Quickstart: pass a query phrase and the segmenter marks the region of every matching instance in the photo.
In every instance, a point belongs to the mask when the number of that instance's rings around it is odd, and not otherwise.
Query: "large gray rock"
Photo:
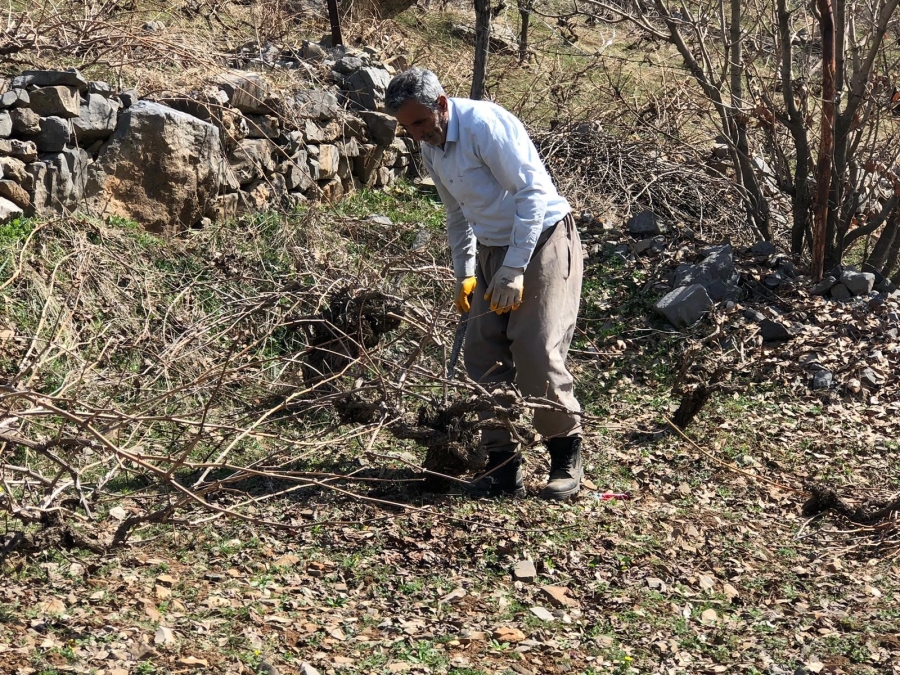
[[[8,200],[0,196],[0,224],[4,224],[13,220],[23,215],[23,210],[15,204]]]
[[[70,120],[59,117],[52,116],[40,118],[40,130],[38,135],[33,138],[38,150],[41,153],[62,151],[67,145],[71,135],[71,125]]]
[[[689,286],[677,288],[666,295],[656,303],[655,307],[674,327],[683,327],[692,325],[700,319],[713,305],[712,301],[704,287],[698,283]]]
[[[91,209],[98,213],[132,218],[152,232],[168,233],[189,227],[199,221],[209,200],[218,194],[224,172],[221,143],[218,129],[214,125],[150,101],[139,101],[121,114],[114,134],[103,148],[89,173],[86,193]]]
[[[393,116],[383,113],[372,111],[364,111],[359,114],[366,123],[368,129],[370,140],[377,145],[386,146],[391,144],[396,136],[396,132],[398,124],[397,120]]]
[[[377,173],[382,164],[382,159],[384,148],[373,144],[362,144],[359,148],[359,154],[354,160],[354,172],[364,187],[370,188],[374,186],[377,178]]]
[[[7,109],[26,107],[30,104],[30,96],[25,89],[13,89],[6,92],[0,97],[0,108]]]
[[[250,71],[230,71],[218,77],[216,83],[228,96],[228,102],[243,113],[248,114],[260,115],[269,112],[269,107],[265,104],[271,95],[271,90],[269,85],[260,74]]]
[[[305,151],[301,151],[291,158],[281,163],[278,168],[278,173],[284,176],[287,191],[297,191],[304,192],[312,186],[313,181],[309,172],[307,154]]]
[[[104,140],[110,137],[115,129],[120,105],[117,101],[109,99],[98,93],[89,93],[85,102],[81,103],[78,116],[72,120],[73,129],[76,140],[79,144],[89,144],[97,140]]]
[[[329,179],[337,175],[340,156],[338,149],[335,145],[324,144],[319,146],[319,155],[318,159],[319,167],[319,180]]]
[[[844,270],[841,275],[840,282],[854,295],[866,295],[871,292],[875,282],[875,275],[871,273],[848,270]]]
[[[10,180],[0,180],[0,196],[12,202],[23,209],[29,209],[31,206],[31,200],[27,191],[17,182]]]
[[[294,92],[292,106],[294,114],[299,117],[322,121],[332,120],[341,115],[342,110],[337,98],[333,93],[319,89],[311,89],[309,90],[301,90]]]
[[[34,161],[37,157],[37,147],[33,141],[23,141],[15,139],[0,139],[0,156],[8,156],[13,157],[27,163]]]
[[[386,69],[373,67],[364,67],[354,72],[345,79],[343,89],[348,99],[355,104],[367,110],[377,110],[383,106],[386,90],[390,80],[390,75]]]
[[[674,286],[679,287],[700,284],[706,289],[712,300],[719,301],[725,299],[737,299],[740,294],[737,284],[739,276],[734,267],[732,247],[728,244],[708,247],[704,252],[706,256],[701,262],[695,265],[681,264],[676,270],[674,281]]]
[[[87,151],[80,148],[67,148],[60,152],[42,154],[39,161],[29,164],[26,168],[32,179],[33,207],[37,215],[48,216],[83,206],[84,187],[88,177],[91,158]]]
[[[13,128],[13,124],[11,116],[9,112],[3,109],[0,113],[0,138],[7,138],[11,135]]]
[[[21,184],[25,182],[27,174],[25,167],[25,163],[18,159],[11,157],[6,157],[0,156],[0,177],[13,180]]]
[[[51,116],[66,118],[79,117],[80,99],[78,91],[75,87],[59,86],[42,87],[30,92],[30,108],[42,117]]]
[[[281,133],[281,126],[278,118],[270,115],[251,115],[246,117],[248,132],[245,138],[256,139],[268,138],[271,139],[277,139]]]
[[[837,300],[846,300],[850,299],[853,295],[847,287],[842,283],[836,283],[830,290],[831,297]]]
[[[8,114],[12,121],[13,130],[18,134],[27,135],[34,135],[40,132],[41,124],[40,126],[41,119],[39,115],[29,108],[18,108],[10,111]]]
[[[230,180],[233,187],[235,181],[241,186],[249,184],[266,176],[275,171],[276,167],[274,156],[276,145],[268,139],[244,139],[238,143],[234,150],[228,156],[229,172],[231,176]]]
[[[13,79],[12,88],[45,87],[66,86],[75,88],[79,91],[87,91],[89,86],[88,82],[76,69],[59,71],[55,70],[26,70],[19,76]]]

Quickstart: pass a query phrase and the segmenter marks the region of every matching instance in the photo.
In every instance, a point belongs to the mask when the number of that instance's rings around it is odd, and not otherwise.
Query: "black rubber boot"
[[[541,491],[541,496],[547,499],[564,500],[578,493],[584,473],[581,452],[581,436],[576,436],[548,439],[547,444],[551,459],[549,481],[546,487]]]
[[[476,479],[462,486],[463,491],[468,495],[474,497],[485,497],[508,496],[523,497],[525,493],[522,467],[523,459],[519,452],[488,452],[488,464],[484,472]]]

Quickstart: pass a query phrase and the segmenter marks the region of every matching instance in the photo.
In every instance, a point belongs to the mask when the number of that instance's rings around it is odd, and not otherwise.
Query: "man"
[[[470,378],[489,387],[514,383],[522,394],[543,397],[560,405],[534,410],[533,427],[545,438],[551,459],[550,478],[541,495],[551,499],[565,499],[579,492],[582,476],[580,405],[573,394],[573,379],[564,364],[573,335],[579,305],[583,266],[581,246],[568,202],[559,195],[522,123],[513,114],[490,102],[447,97],[434,72],[415,67],[394,77],[387,88],[385,106],[415,141],[421,141],[423,162],[435,184],[446,211],[448,235],[456,278],[455,305],[459,313],[470,312],[465,345],[465,365]],[[520,448],[505,429],[483,430],[481,441],[489,457],[487,473],[463,488],[472,496],[525,495]]]

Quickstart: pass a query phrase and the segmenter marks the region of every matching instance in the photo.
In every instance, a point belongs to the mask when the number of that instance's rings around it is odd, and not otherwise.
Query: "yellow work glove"
[[[518,309],[522,301],[524,289],[524,268],[517,268],[502,266],[495,275],[484,295],[484,299],[490,302],[490,309],[498,314],[502,314],[512,310]]]
[[[471,276],[456,280],[456,286],[454,296],[454,303],[457,310],[460,314],[469,312],[471,307],[469,297],[474,291],[476,284],[476,276]]]

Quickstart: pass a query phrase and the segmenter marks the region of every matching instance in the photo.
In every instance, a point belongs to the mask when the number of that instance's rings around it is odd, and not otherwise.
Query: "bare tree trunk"
[[[782,96],[787,118],[786,123],[795,145],[796,155],[792,185],[792,204],[791,253],[800,254],[803,250],[804,238],[810,234],[810,218],[813,199],[808,180],[812,158],[808,135],[802,114],[795,100],[793,90],[794,81],[792,69],[793,59],[791,24],[791,12],[787,11],[786,0],[778,0],[777,7],[779,41],[781,45],[781,76]]]
[[[822,77],[822,105],[820,146],[816,172],[817,190],[814,212],[814,223],[812,275],[818,281],[823,277],[826,248],[826,237],[828,214],[828,203],[833,165],[834,146],[835,94],[835,61],[834,18],[831,0],[816,0],[820,15],[823,72]]]
[[[527,54],[528,46],[528,35],[530,16],[533,0],[519,0],[518,4],[521,22],[521,26],[519,44],[519,59],[520,63],[526,63],[528,58]]]
[[[343,44],[342,36],[341,32],[339,15],[337,5],[337,0],[327,0],[328,11],[329,15],[331,30],[331,38],[333,47]]]
[[[883,267],[883,274],[890,277],[891,281],[895,284],[900,283],[900,268],[898,268],[898,260],[900,260],[900,233],[894,237],[886,262]]]
[[[742,184],[748,193],[747,204],[748,215],[765,240],[771,240],[771,233],[769,225],[769,207],[767,199],[763,196],[750,155],[749,145],[747,137],[747,125],[748,119],[745,110],[742,87],[742,77],[744,73],[741,33],[742,0],[731,0],[729,60],[729,68],[731,103],[728,115],[738,160],[736,167],[740,174]]]
[[[895,247],[895,242],[900,239],[897,235],[900,223],[898,223],[898,214],[894,208],[883,229],[866,261],[867,264],[887,275],[890,271],[886,264]]]
[[[487,69],[489,50],[491,11],[490,0],[474,0],[476,19],[476,39],[473,77],[470,98],[478,100],[483,99]]]

